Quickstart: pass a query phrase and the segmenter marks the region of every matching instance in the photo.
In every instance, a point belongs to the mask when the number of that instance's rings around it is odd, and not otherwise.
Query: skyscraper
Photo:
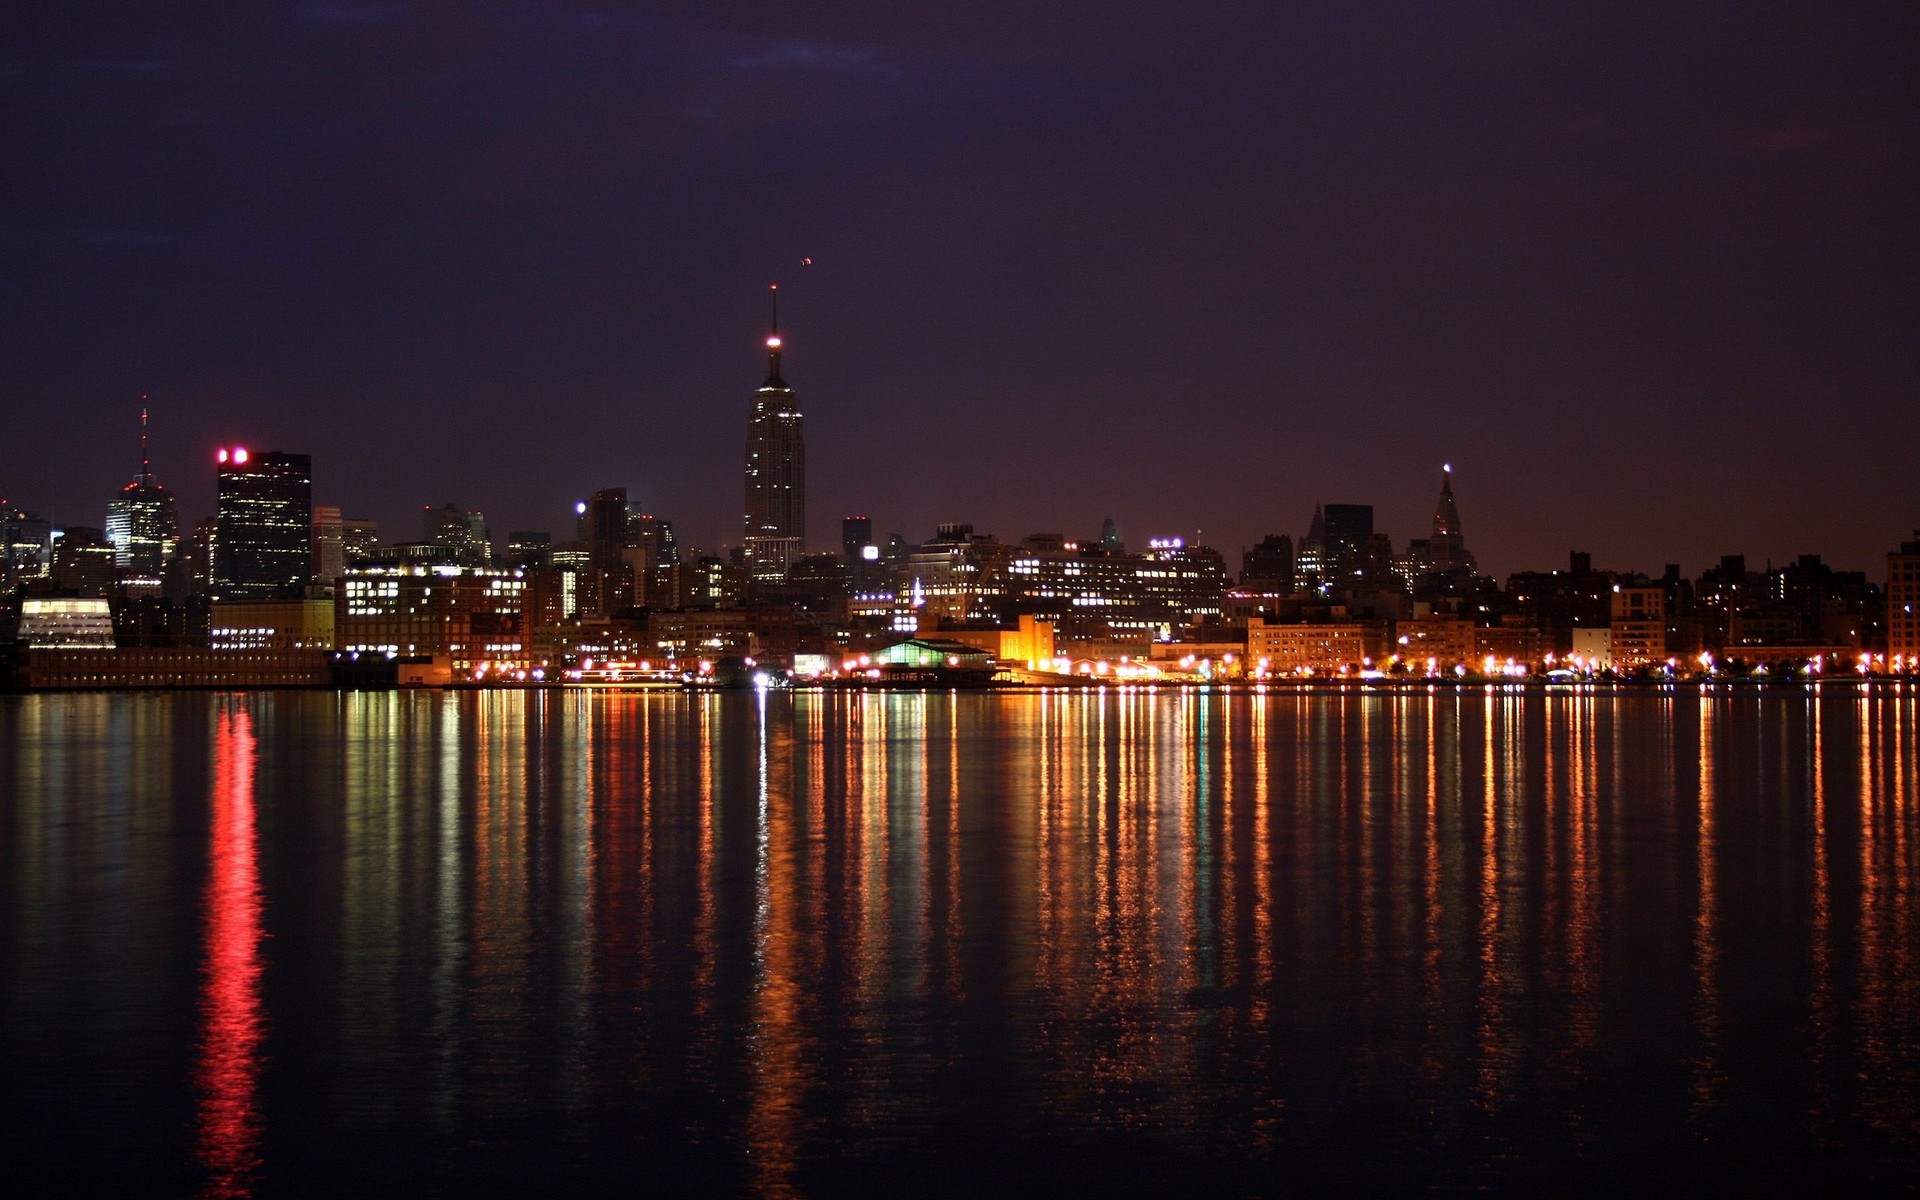
[[[782,340],[777,329],[777,293],[774,289],[773,321],[767,338],[768,376],[756,394],[746,436],[744,547],[754,578],[778,580],[805,551],[805,456],[803,418],[781,373]]]
[[[1443,479],[1433,518],[1430,538],[1410,541],[1407,552],[1396,559],[1394,569],[1414,593],[1470,588],[1478,573],[1476,557],[1465,547],[1461,521],[1451,487],[1451,465],[1446,463],[1443,467]]]
[[[863,516],[847,516],[842,519],[842,544],[844,561],[850,566],[863,560],[865,548],[872,544],[872,523],[870,518]]]
[[[141,460],[139,474],[109,503],[104,533],[114,552],[114,565],[124,578],[158,589],[165,565],[177,548],[179,533],[174,498],[164,487],[154,482],[148,453],[147,410],[141,409]]]
[[[347,563],[341,511],[337,506],[314,506],[311,539],[312,568],[315,582],[331,590],[345,572]]]
[[[312,579],[311,540],[311,461],[309,455],[250,451],[243,447],[218,450],[217,511],[213,564],[213,593],[217,599],[248,599],[301,594]]]

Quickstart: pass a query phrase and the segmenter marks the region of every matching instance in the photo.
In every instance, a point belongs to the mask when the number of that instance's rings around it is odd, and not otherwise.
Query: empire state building
[[[754,578],[763,580],[784,578],[792,564],[805,553],[805,454],[803,417],[781,372],[782,340],[777,329],[777,289],[774,294],[773,322],[767,339],[768,375],[755,397],[746,436],[744,490],[745,501],[744,544]]]

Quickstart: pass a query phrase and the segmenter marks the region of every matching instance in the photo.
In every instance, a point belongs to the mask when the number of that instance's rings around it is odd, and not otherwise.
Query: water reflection
[[[700,696],[573,693],[30,699],[0,705],[6,823],[0,865],[12,908],[35,919],[1,926],[9,1058],[51,1089],[43,1129],[129,1122],[154,1156],[179,1136],[163,1112],[101,1103],[104,1072],[62,1073],[86,1041],[106,1057],[179,1020],[168,964],[185,963],[192,1143],[172,1148],[220,1195],[264,1188],[538,1186],[563,1164],[602,1163],[619,1179],[773,1195],[854,1189],[901,1177],[981,1189],[1039,1175],[1264,1192],[1275,1177],[1523,1187],[1538,1165],[1632,1178],[1636,1163],[1678,1163],[1686,1170],[1869,1171],[1920,1152],[1915,703],[1911,691],[1883,689],[1803,698],[1700,693],[1107,693]],[[86,1015],[104,980],[129,1016],[108,1023]],[[173,878],[189,879],[191,922],[164,918]],[[185,850],[167,832],[200,811],[208,837]]]
[[[225,1197],[250,1195],[259,1170],[262,1117],[257,1098],[265,1020],[260,994],[262,919],[254,787],[255,747],[251,713],[237,705],[219,714],[213,735],[214,781],[211,798],[210,861],[204,903],[205,937],[199,1049],[195,1073],[200,1092],[197,1128],[197,1154],[208,1175],[206,1194]]]

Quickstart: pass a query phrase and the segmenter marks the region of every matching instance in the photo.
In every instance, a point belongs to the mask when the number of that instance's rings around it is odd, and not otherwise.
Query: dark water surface
[[[1920,702],[1910,690],[1861,696],[1406,694],[645,695],[605,693],[51,695],[0,699],[0,1123],[11,1195],[108,1184],[138,1194],[705,1190],[817,1194],[1058,1189],[1227,1194],[1349,1191],[1613,1191],[1649,1183],[1913,1187],[1920,1158]]]

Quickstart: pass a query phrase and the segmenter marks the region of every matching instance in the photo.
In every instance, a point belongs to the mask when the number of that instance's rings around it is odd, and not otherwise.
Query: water
[[[689,1189],[770,1194],[1080,1189],[1257,1195],[1351,1190],[1612,1192],[1650,1183],[1913,1187],[1920,1156],[1920,791],[1916,693],[1732,696],[1674,694],[1063,694],[645,695],[602,693],[52,695],[0,698],[0,1129],[11,1191],[244,1194]]]

